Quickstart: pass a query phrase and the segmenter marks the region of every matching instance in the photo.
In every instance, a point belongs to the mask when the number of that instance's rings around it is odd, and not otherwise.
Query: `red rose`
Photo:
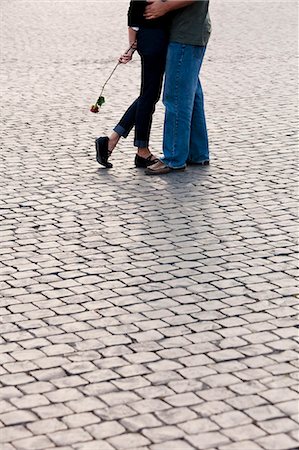
[[[90,111],[94,113],[98,113],[99,111],[99,109],[97,105],[92,105],[90,109]]]

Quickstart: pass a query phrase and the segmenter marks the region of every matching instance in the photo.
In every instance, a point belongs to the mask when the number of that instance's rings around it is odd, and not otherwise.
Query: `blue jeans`
[[[163,146],[164,157],[160,159],[168,166],[174,168],[184,168],[187,162],[201,163],[209,160],[209,152],[208,137],[204,109],[203,94],[199,78],[200,69],[202,64],[206,48],[202,46],[185,45],[171,42],[168,48],[166,67],[163,101],[166,109],[165,116]]]

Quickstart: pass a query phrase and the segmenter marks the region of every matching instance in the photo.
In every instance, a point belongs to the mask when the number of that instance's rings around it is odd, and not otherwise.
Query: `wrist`
[[[163,8],[165,14],[170,11],[171,7],[170,2],[167,0],[160,0],[160,3],[163,5],[161,5]]]

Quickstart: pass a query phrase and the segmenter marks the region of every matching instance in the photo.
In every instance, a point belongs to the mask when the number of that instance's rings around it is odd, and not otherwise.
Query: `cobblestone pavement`
[[[297,424],[296,343],[296,225],[296,60],[296,1],[212,1],[211,8],[214,30],[202,72],[211,142],[212,165],[202,168],[189,168],[186,172],[152,179],[133,167],[132,137],[121,142],[111,170],[102,170],[95,162],[93,137],[108,132],[138,91],[139,61],[118,69],[105,92],[107,102],[100,115],[89,114],[89,106],[94,102],[119,53],[126,48],[126,2],[76,1],[1,1],[2,46],[1,99],[3,130],[1,203],[0,326],[0,450],[147,450],[220,450],[297,449]],[[162,136],[163,106],[159,104],[153,127],[153,150],[159,154]]]

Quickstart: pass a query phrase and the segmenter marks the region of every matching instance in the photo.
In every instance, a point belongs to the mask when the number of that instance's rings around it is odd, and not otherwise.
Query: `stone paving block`
[[[133,402],[139,401],[139,397],[136,394],[128,392],[113,392],[111,393],[105,394],[101,396],[102,401],[109,405],[109,406],[122,405],[128,403],[132,404],[133,407]]]
[[[297,398],[297,394],[292,390],[288,388],[282,388],[280,389],[272,389],[262,392],[260,395],[270,402],[275,403],[281,401],[282,398],[284,401],[296,399]]]
[[[229,411],[216,415],[212,416],[212,420],[218,424],[222,429],[229,428],[235,426],[235,424],[242,425],[247,424],[252,422],[252,419],[245,414],[239,411]]]
[[[175,407],[192,406],[201,403],[201,399],[194,394],[195,393],[189,392],[191,393],[187,393],[177,394],[169,397],[165,397],[164,400],[172,406]]]
[[[238,375],[241,378],[240,374],[246,372],[246,365],[241,362],[233,360],[228,360],[230,361],[221,362],[214,364],[210,364],[210,367],[219,373],[234,373]]]
[[[34,378],[24,373],[17,373],[13,374],[7,374],[0,376],[0,382],[5,386],[20,386],[31,382],[34,381]]]
[[[108,439],[108,441],[112,446],[118,450],[122,450],[131,449],[148,445],[150,442],[148,439],[141,435],[136,433],[126,433],[119,436],[113,437]]]
[[[67,388],[63,389],[58,389],[54,391],[45,394],[45,396],[49,399],[51,403],[69,402],[73,400],[82,399],[83,399],[83,395],[81,392],[74,388]]]
[[[176,439],[181,438],[184,436],[184,432],[176,427],[174,426],[163,426],[159,427],[151,428],[146,428],[142,430],[142,434],[149,438],[151,442],[158,443],[167,441],[170,439]]]
[[[264,406],[260,406],[253,408],[251,408],[246,410],[246,414],[248,415],[252,418],[257,421],[261,421],[266,420],[282,417],[282,413],[278,408],[273,406],[274,405],[262,405]]]
[[[190,343],[188,339],[189,339],[190,336],[186,337],[174,337],[166,338],[161,341],[161,345],[165,348],[176,348],[183,347],[189,344]]]
[[[67,407],[71,409],[73,411],[77,413],[87,412],[92,411],[105,407],[105,403],[99,399],[94,397],[84,397],[86,398],[75,399],[77,400],[72,400],[67,402]]]
[[[166,359],[155,362],[149,363],[147,365],[152,372],[166,371],[170,371],[179,369],[183,367],[180,363],[170,360],[169,360]]]
[[[96,441],[81,443],[72,445],[72,449],[81,450],[100,450],[98,449],[105,450],[114,450],[114,449],[107,441],[101,440],[96,440]]]
[[[25,423],[32,422],[37,419],[36,418],[36,417],[32,412],[24,410],[17,410],[19,411],[14,411],[8,412],[4,414],[1,414],[1,421],[6,425],[20,425]]]
[[[38,381],[36,382],[30,383],[23,386],[21,386],[22,392],[29,395],[41,394],[54,390],[55,388],[53,384],[46,381]],[[14,396],[16,396],[15,393]]]
[[[219,426],[212,421],[206,418],[199,418],[201,419],[192,420],[185,423],[178,424],[180,425],[178,426],[188,434],[192,434],[205,433],[207,432],[219,430]]]
[[[253,394],[251,395],[245,395],[240,397],[238,396],[232,398],[228,398],[226,401],[227,403],[237,410],[246,410],[246,408],[251,407],[257,407],[261,405],[265,405],[268,403],[265,399],[258,395]]]
[[[70,430],[56,431],[58,432],[49,433],[49,437],[56,445],[61,446],[70,444],[71,445],[75,443],[84,442],[92,440],[92,436],[80,428],[75,428]]]
[[[203,388],[203,384],[199,381],[190,379],[190,380],[171,381],[168,385],[172,390],[173,391],[179,394],[181,394],[185,392],[200,390]]]
[[[4,427],[0,434],[0,443],[7,443],[15,441],[13,440],[18,440],[24,438],[30,437],[33,435],[22,425],[17,425],[13,426]]]
[[[235,384],[231,386],[230,387],[231,390],[239,395],[245,395],[258,394],[265,390],[265,389],[264,385],[260,382],[255,380],[251,381],[246,381],[242,383]]]
[[[248,440],[246,441],[241,441],[233,443],[232,443],[222,446],[219,447],[219,450],[239,450],[240,448],[248,450],[260,450],[263,448],[254,442]]]
[[[209,368],[204,366],[198,366],[200,367],[195,367],[183,369],[179,371],[179,372],[181,376],[179,377],[175,377],[178,378],[182,379],[182,377],[188,380],[201,379],[206,376],[210,375],[215,374],[215,370]]]
[[[247,424],[249,425],[237,426],[233,428],[229,428],[222,431],[222,433],[234,441],[245,440],[254,440],[265,435],[265,433],[263,430],[252,424]]]
[[[18,449],[23,450],[42,450],[50,448],[54,448],[54,444],[45,436],[35,436],[33,437],[27,438],[14,441],[13,445]]]
[[[120,424],[116,421],[110,421],[112,422],[106,421],[108,422],[88,426],[84,428],[88,431],[89,435],[90,434],[97,439],[105,439],[112,436],[116,436],[123,433],[126,429]]]
[[[235,350],[231,349],[227,350],[222,350],[218,352],[210,352],[209,355],[211,358],[217,362],[225,361],[230,360],[237,360],[243,357],[243,355],[239,352]]]
[[[191,355],[193,356],[189,356],[182,358],[180,358],[179,361],[187,367],[197,366],[209,364],[213,362],[212,359],[211,359],[205,355]]]
[[[142,387],[150,385],[149,381],[144,378],[140,376],[135,376],[137,377],[130,377],[114,381],[113,382],[118,388],[125,391],[128,390],[136,390],[142,388]]]
[[[158,385],[156,386],[148,386],[137,389],[136,392],[138,394],[145,399],[158,398],[163,398],[165,397],[173,394],[173,391],[166,386],[162,385]]]
[[[257,439],[257,442],[263,449],[268,450],[284,450],[293,449],[297,448],[297,442],[286,434],[277,433],[274,435],[270,436],[266,436],[259,439]]]
[[[296,441],[298,442],[299,440],[298,426],[297,428],[289,433],[290,437],[291,437]],[[298,416],[297,414],[295,415],[290,417],[293,419],[293,420],[298,422]]]
[[[115,370],[120,376],[125,377],[130,377],[130,378],[135,375],[135,376],[140,375],[144,375],[150,373],[150,371],[145,365],[139,364],[133,364],[131,365],[123,366],[123,367],[115,369]]]
[[[186,437],[186,440],[192,445],[196,448],[201,449],[209,449],[213,447],[219,447],[219,446],[227,443],[230,442],[228,438],[222,434],[216,431],[214,432],[201,433],[189,436]]]
[[[162,411],[157,411],[156,414],[159,419],[163,422],[169,425],[177,424],[178,423],[182,422],[186,422],[197,418],[197,414],[193,411],[186,407],[181,407],[177,408],[173,408]]]
[[[228,386],[233,387],[231,386],[236,386],[239,380],[239,379],[234,376],[235,375],[227,374],[222,374],[220,375],[211,375],[202,379],[203,382],[211,387],[219,387]]]
[[[18,361],[29,361],[37,359],[44,357],[44,353],[42,351],[38,350],[23,350],[19,352],[13,352],[12,355],[13,358]]]
[[[280,433],[287,433],[294,430],[298,430],[298,424],[288,418],[281,417],[283,418],[273,418],[270,420],[260,421],[259,423],[259,427],[266,431],[267,433],[272,434],[276,432]]]
[[[216,400],[214,401],[206,401],[201,403],[200,405],[192,406],[192,410],[193,410],[199,413],[201,417],[210,417],[216,414],[220,414],[232,410],[232,407],[228,404],[223,401]]]
[[[89,396],[101,398],[99,397],[103,394],[105,394],[111,392],[116,392],[117,390],[116,385],[115,387],[112,383],[106,382],[102,382],[104,383],[99,383],[87,384],[81,387],[80,386],[80,390],[85,396]]]
[[[5,400],[1,400],[0,403],[0,414],[6,413],[8,412],[16,409],[15,406],[11,405],[10,403]],[[11,403],[13,401],[11,400],[16,400],[14,399],[10,399]]]
[[[51,405],[38,407],[33,410],[40,418],[45,419],[53,418],[57,417],[57,418],[66,416],[67,415],[72,413],[72,410],[62,404],[54,404],[56,405]]]
[[[102,382],[108,380],[115,379],[119,378],[119,375],[113,371],[109,369],[102,369],[100,370],[89,371],[87,372],[81,373],[82,378],[86,380],[90,383],[98,382]],[[80,364],[81,369],[82,368],[82,364]],[[86,365],[84,365],[84,366],[86,370]],[[78,366],[78,364],[75,365]]]
[[[246,370],[235,372],[238,377],[242,380],[248,381],[249,380],[256,380],[263,379],[268,376],[268,374],[269,372],[263,369],[248,369]]]
[[[27,424],[27,428],[35,435],[46,434],[52,432],[60,431],[61,430],[66,429],[66,425],[61,421],[55,418],[50,418],[52,419],[38,420],[32,423]],[[73,416],[66,416],[70,418]],[[64,420],[66,419],[65,417]]]
[[[263,380],[263,382],[268,388],[273,389],[278,389],[295,386],[296,382],[295,380],[296,378],[295,374],[291,373],[293,374],[291,374],[287,376],[283,375],[284,376],[270,376]]]
[[[22,392],[18,389],[14,387],[8,386],[0,388],[0,399],[3,400],[7,399],[8,400],[15,397],[22,397]]]
[[[107,407],[95,411],[96,415],[105,421],[110,420],[118,420],[124,418],[130,417],[136,415],[136,412],[131,408],[126,405],[115,405],[117,406]]]
[[[167,349],[159,351],[158,354],[161,358],[170,359],[177,359],[181,357],[188,356],[189,354],[186,350],[182,349],[173,348],[171,349]]]
[[[279,410],[288,415],[298,413],[298,401],[296,400],[291,400],[293,401],[289,401],[278,403],[277,402],[276,406]]]
[[[2,450],[15,450],[15,446],[14,448],[11,444],[2,444]]]
[[[36,370],[30,373],[38,380],[42,382],[45,381],[51,381],[55,379],[56,378],[60,378],[65,375],[65,373],[63,369],[59,368],[50,368],[46,369]],[[29,384],[26,384],[25,387],[29,386]]]
[[[192,450],[194,447],[190,445],[185,441],[178,439],[174,440],[168,441],[162,443],[156,444],[151,445],[150,448],[152,450],[164,450],[170,448],[168,449],[181,450]]]
[[[60,365],[61,363],[65,361],[65,359],[57,357],[47,358],[46,358],[44,354],[41,354],[42,357],[40,358],[34,358],[34,364],[31,368],[30,370],[38,369],[39,368],[43,368],[56,367]],[[44,344],[45,342],[47,346],[48,344],[49,343],[44,341]],[[36,345],[39,345],[38,341],[37,343],[36,341]],[[27,340],[26,345],[27,347],[28,342]]]

